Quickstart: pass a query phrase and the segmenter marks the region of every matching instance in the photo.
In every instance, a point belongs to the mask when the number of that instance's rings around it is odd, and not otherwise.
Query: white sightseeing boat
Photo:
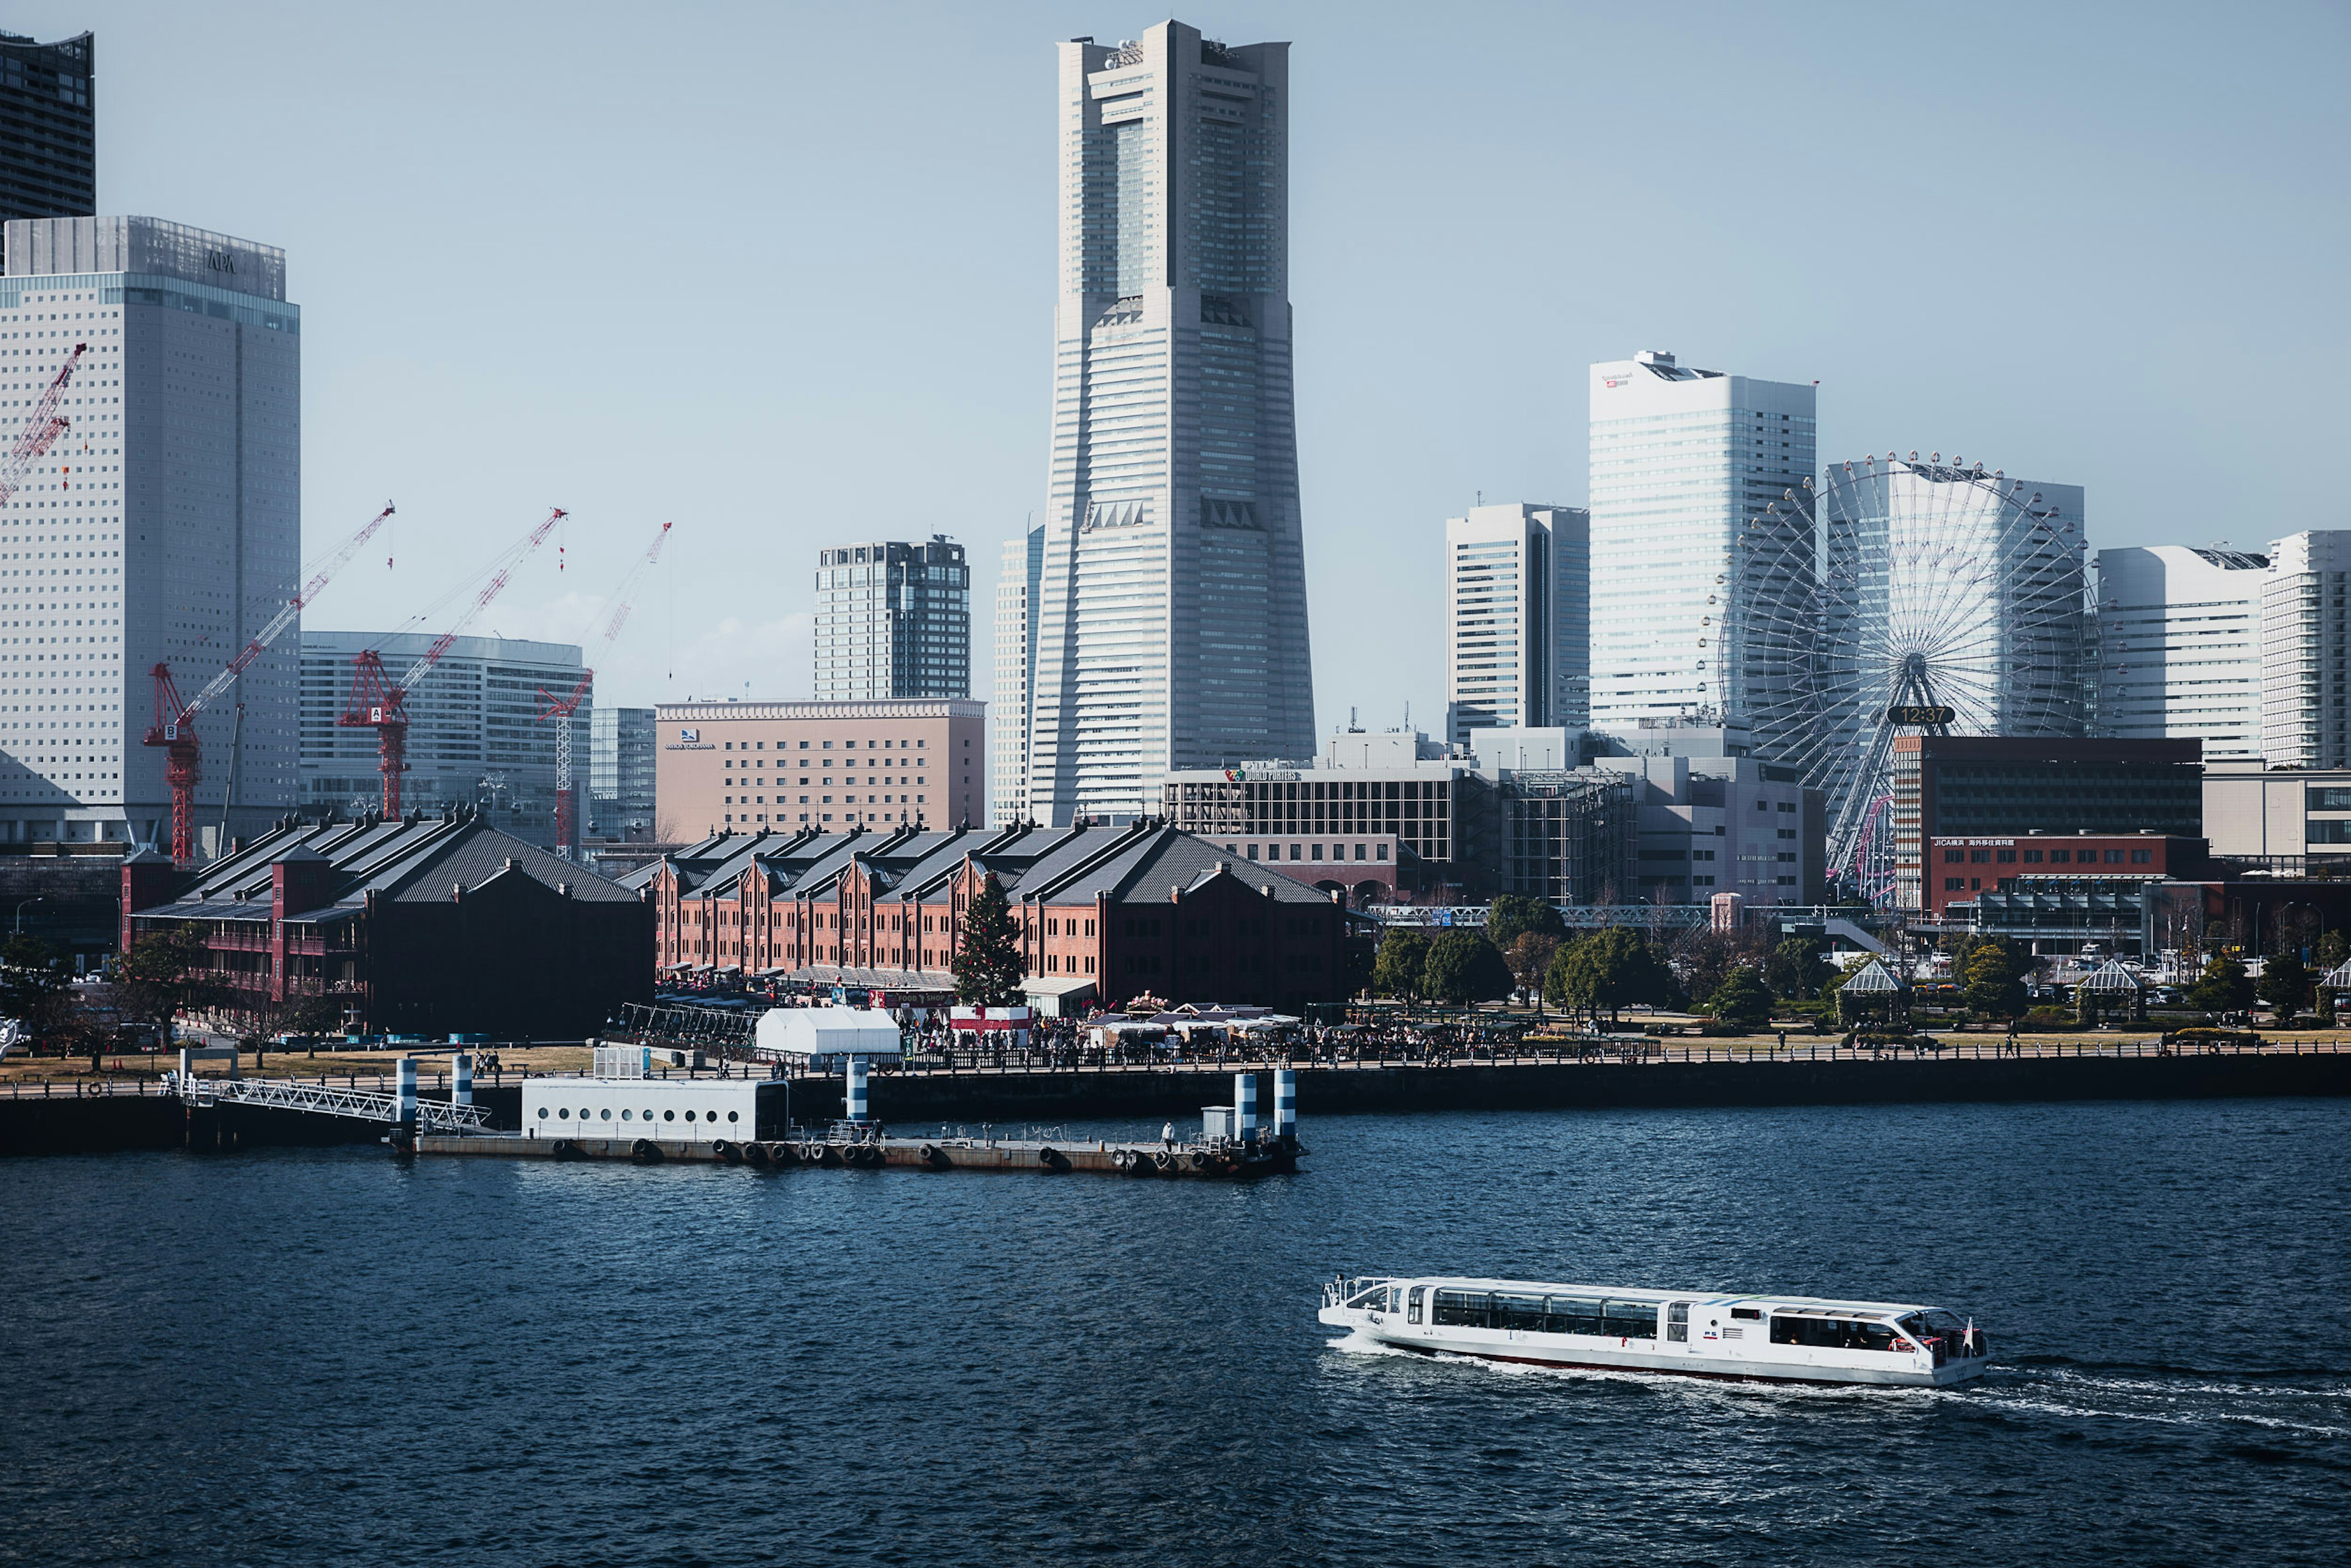
[[[1324,1286],[1319,1321],[1395,1348],[1557,1367],[1656,1372],[1742,1380],[1945,1386],[1980,1376],[1989,1364],[1989,1346],[1972,1323],[1944,1309],[1907,1304],[1642,1290],[1467,1278],[1342,1278]]]

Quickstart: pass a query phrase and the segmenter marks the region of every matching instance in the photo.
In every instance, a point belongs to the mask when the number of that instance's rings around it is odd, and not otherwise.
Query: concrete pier
[[[1003,1139],[889,1137],[857,1141],[800,1137],[753,1142],[689,1143],[651,1139],[544,1138],[511,1134],[423,1134],[413,1140],[417,1155],[451,1155],[555,1160],[620,1160],[643,1164],[674,1162],[730,1165],[769,1169],[969,1171],[999,1174],[1121,1176],[1146,1179],[1244,1180],[1297,1171],[1300,1153],[1293,1144],[1264,1140],[1251,1146]]]

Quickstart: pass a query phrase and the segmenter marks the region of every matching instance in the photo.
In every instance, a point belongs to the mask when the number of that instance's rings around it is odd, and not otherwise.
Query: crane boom
[[[502,558],[490,580],[455,622],[437,638],[396,683],[393,689],[400,696],[414,690],[473,621],[504,591],[517,565],[543,543],[568,513],[562,508],[552,508],[549,517]]]
[[[387,505],[316,569],[301,589],[188,704],[182,723],[225,691],[259,655],[266,651],[327,585],[331,579],[395,512],[392,502]]]
[[[78,342],[50,382],[44,396],[27,419],[4,461],[0,459],[0,504],[9,499],[18,487],[30,463],[44,454],[68,427],[70,421],[56,413],[57,404],[89,345]]]
[[[560,698],[543,689],[538,692],[538,720],[558,719],[563,721],[558,728],[556,792],[558,852],[568,857],[572,850],[577,816],[572,788],[572,733],[569,721],[588,695],[596,674],[591,662],[570,691]],[[664,521],[648,549],[637,559],[614,592],[611,611],[592,645],[594,662],[600,662],[626,623],[636,592],[659,559],[673,524]]]

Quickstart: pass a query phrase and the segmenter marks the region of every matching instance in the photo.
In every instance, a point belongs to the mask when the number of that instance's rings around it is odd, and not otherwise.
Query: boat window
[[[1439,1326],[1462,1326],[1484,1328],[1490,1325],[1489,1298],[1483,1292],[1437,1290],[1434,1294],[1432,1322]]]
[[[1771,1317],[1770,1336],[1772,1343],[1836,1350],[1896,1351],[1895,1329],[1883,1322],[1827,1316],[1805,1316],[1781,1314]]]
[[[1603,1333],[1620,1337],[1656,1340],[1658,1336],[1658,1309],[1656,1303],[1644,1301],[1607,1301]]]
[[[1402,1311],[1403,1287],[1391,1286],[1387,1289],[1384,1310],[1391,1313]]]
[[[1423,1320],[1423,1302],[1426,1287],[1412,1287],[1409,1291],[1407,1315],[1407,1322],[1418,1325]]]
[[[1760,1309],[1741,1308],[1735,1307],[1730,1310],[1730,1316],[1735,1320],[1760,1321],[1763,1315]]]
[[[1491,1298],[1492,1327],[1530,1332],[1544,1332],[1546,1318],[1544,1298],[1539,1296],[1497,1294]]]
[[[1667,1314],[1667,1338],[1670,1343],[1687,1343],[1688,1336],[1688,1322],[1689,1302],[1675,1302],[1668,1307]]]
[[[1575,1333],[1597,1335],[1604,1333],[1604,1303],[1602,1300],[1565,1297],[1549,1297],[1545,1332],[1558,1333]]]

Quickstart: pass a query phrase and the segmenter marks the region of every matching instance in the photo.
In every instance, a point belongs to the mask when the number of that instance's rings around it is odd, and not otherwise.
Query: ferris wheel
[[[1906,825],[1892,821],[1894,738],[1900,733],[2030,737],[2082,732],[2081,659],[2085,644],[2085,549],[2078,518],[2067,519],[2030,486],[1979,465],[1909,454],[1834,465],[1823,483],[1786,492],[1743,528],[1732,568],[1740,581],[1727,598],[1720,674],[1723,708],[1748,716],[1758,756],[1792,767],[1826,795],[1830,878],[1881,904],[1896,902],[1896,841]]]

